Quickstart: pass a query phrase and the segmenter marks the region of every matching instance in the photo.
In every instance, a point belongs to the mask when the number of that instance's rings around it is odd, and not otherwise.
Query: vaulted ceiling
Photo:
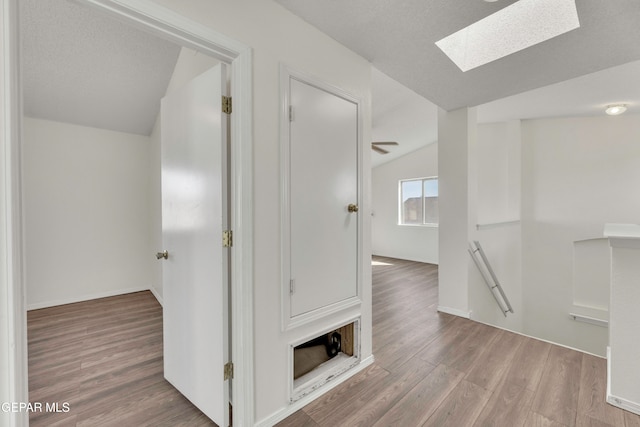
[[[401,143],[387,155],[372,154],[373,165],[381,164],[437,140],[437,105],[446,109],[479,105],[478,117],[481,122],[556,116],[601,114],[606,103],[623,102],[629,104],[629,113],[640,111],[640,0],[576,0],[581,27],[541,44],[464,73],[435,46],[435,41],[516,1],[500,0],[493,3],[476,0],[275,0],[373,63],[373,140],[394,140]],[[150,133],[180,51],[180,47],[105,16],[76,2],[64,0],[20,0],[22,46],[24,106],[27,116],[145,135]]]
[[[87,7],[66,0],[20,0],[21,51],[24,107],[26,116],[143,135],[150,135],[160,108],[160,99],[165,93],[180,52],[181,47],[133,28],[128,25],[102,15]]]
[[[447,111],[467,106],[474,106],[640,59],[640,0],[576,0],[580,27],[544,42],[464,73],[436,46],[435,42],[512,4],[516,0],[502,0],[491,2],[480,0],[351,0],[347,2],[339,0],[276,0],[281,5],[368,60],[381,71]]]

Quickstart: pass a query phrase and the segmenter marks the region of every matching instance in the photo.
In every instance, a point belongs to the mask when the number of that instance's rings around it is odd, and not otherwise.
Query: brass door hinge
[[[232,231],[230,230],[226,230],[224,231],[223,232],[223,239],[222,237],[223,243],[223,247],[232,247],[233,243],[233,238]]]
[[[224,365],[224,380],[233,379],[234,375],[234,367],[232,362],[229,362]]]
[[[232,97],[222,96],[222,111],[227,114],[231,114],[232,112]]]

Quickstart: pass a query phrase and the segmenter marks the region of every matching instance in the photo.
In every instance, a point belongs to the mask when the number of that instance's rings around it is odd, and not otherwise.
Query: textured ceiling
[[[583,116],[604,116],[606,105],[619,103],[628,105],[628,111],[624,114],[637,114],[640,119],[640,60],[532,90],[477,106],[477,117],[479,123],[499,122],[509,120]],[[387,147],[391,153],[382,155],[372,151],[372,163],[374,167],[410,153],[432,142],[437,142],[437,107],[427,100],[374,68],[372,79],[372,88],[373,124],[372,135],[374,141],[393,140],[399,142],[399,146]]]
[[[180,48],[66,0],[21,0],[25,115],[126,132],[149,135],[159,109],[159,100],[166,91]],[[475,70],[463,74],[433,45],[441,61],[448,62],[450,76],[436,76],[431,69],[409,60],[404,64],[392,61],[393,67],[400,68],[400,74],[413,76],[423,84],[445,92],[444,97],[498,99],[478,107],[478,117],[481,122],[558,116],[602,114],[605,104],[621,102],[629,104],[629,113],[640,113],[640,60],[608,69],[608,60],[600,63],[585,59],[577,64],[592,63],[591,67],[604,70],[547,86],[540,82],[536,90],[518,89],[519,94],[506,97],[500,94],[481,95],[491,91]],[[460,0],[437,1],[355,0],[348,3],[326,0],[319,2],[295,1],[313,14],[326,15],[328,9],[340,11],[337,18],[345,27],[340,30],[363,44],[360,25],[367,21],[366,29],[377,28],[373,37],[379,44],[368,42],[367,56],[375,64],[390,56],[389,50],[399,50],[394,54],[413,59],[426,55],[422,50],[411,54],[409,45],[421,44],[414,38],[405,43],[408,33],[434,32],[422,28],[420,22],[429,22],[448,11],[448,27],[461,27],[470,23],[470,16],[483,16],[514,2],[505,0],[493,4],[478,0],[464,0],[465,8],[460,7]],[[418,87],[408,88],[374,68],[373,73],[373,141],[392,140],[401,143],[387,155],[371,154],[374,166],[411,152],[437,139],[437,106],[417,93]],[[622,27],[614,35],[622,40],[621,50],[640,58],[637,18],[640,0],[620,0],[601,2],[608,12],[599,18],[584,11],[593,9],[592,0],[577,0],[581,23],[613,20]],[[512,72],[506,58],[480,68],[493,67],[501,70],[498,80],[510,81]],[[353,26],[341,15],[359,7],[365,7]],[[526,74],[535,76],[546,71],[547,61],[542,64],[531,62]],[[596,44],[597,57],[620,56],[619,52],[607,53],[601,44]],[[471,84],[465,80],[463,90],[450,82],[463,78],[477,83]],[[569,74],[577,74],[568,63]],[[408,16],[406,21],[392,22]]]
[[[337,0],[275,0],[280,4],[368,60],[381,71],[446,110],[477,105],[640,59],[640,0],[577,0],[576,4],[581,27],[532,47],[464,73],[436,46],[435,42],[511,4],[515,0],[503,0],[491,3],[480,0],[352,0],[348,2]]]
[[[99,14],[92,10],[66,0],[20,0],[24,110],[26,116],[144,135],[150,135],[160,108],[160,100],[165,93],[180,51],[180,47]]]
[[[437,107],[432,103],[374,68],[372,72],[372,141],[393,141],[398,142],[399,146],[389,146],[383,147],[390,152],[383,155],[372,150],[372,166],[374,167],[416,150],[428,144],[437,142]]]
[[[608,104],[625,104],[629,107],[625,114],[640,114],[640,60],[629,63],[572,79],[487,103],[478,107],[478,122],[494,122],[518,119],[528,119],[556,117],[605,115],[604,110]]]

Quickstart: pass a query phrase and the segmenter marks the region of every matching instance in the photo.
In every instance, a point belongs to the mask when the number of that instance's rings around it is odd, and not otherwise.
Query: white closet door
[[[223,365],[229,361],[228,284],[228,248],[222,248],[222,233],[227,227],[227,118],[221,109],[221,100],[226,91],[225,65],[221,64],[197,77],[184,87],[168,95],[162,102],[162,213],[163,245],[169,256],[163,261],[164,370],[165,378],[196,406],[221,427],[229,425],[229,380],[224,380]]]
[[[289,201],[290,213],[290,272],[292,284],[290,315],[295,316],[357,296],[358,264],[358,212],[349,212],[348,205],[358,205],[358,107],[355,102],[290,77],[290,101],[291,109],[289,146],[290,150]]]

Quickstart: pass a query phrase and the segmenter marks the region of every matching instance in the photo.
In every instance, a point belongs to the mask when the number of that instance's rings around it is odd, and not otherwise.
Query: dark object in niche
[[[341,335],[335,331],[328,334],[320,336],[304,343],[295,348],[304,348],[322,345],[324,346],[328,357],[331,358],[335,357],[341,350]]]

